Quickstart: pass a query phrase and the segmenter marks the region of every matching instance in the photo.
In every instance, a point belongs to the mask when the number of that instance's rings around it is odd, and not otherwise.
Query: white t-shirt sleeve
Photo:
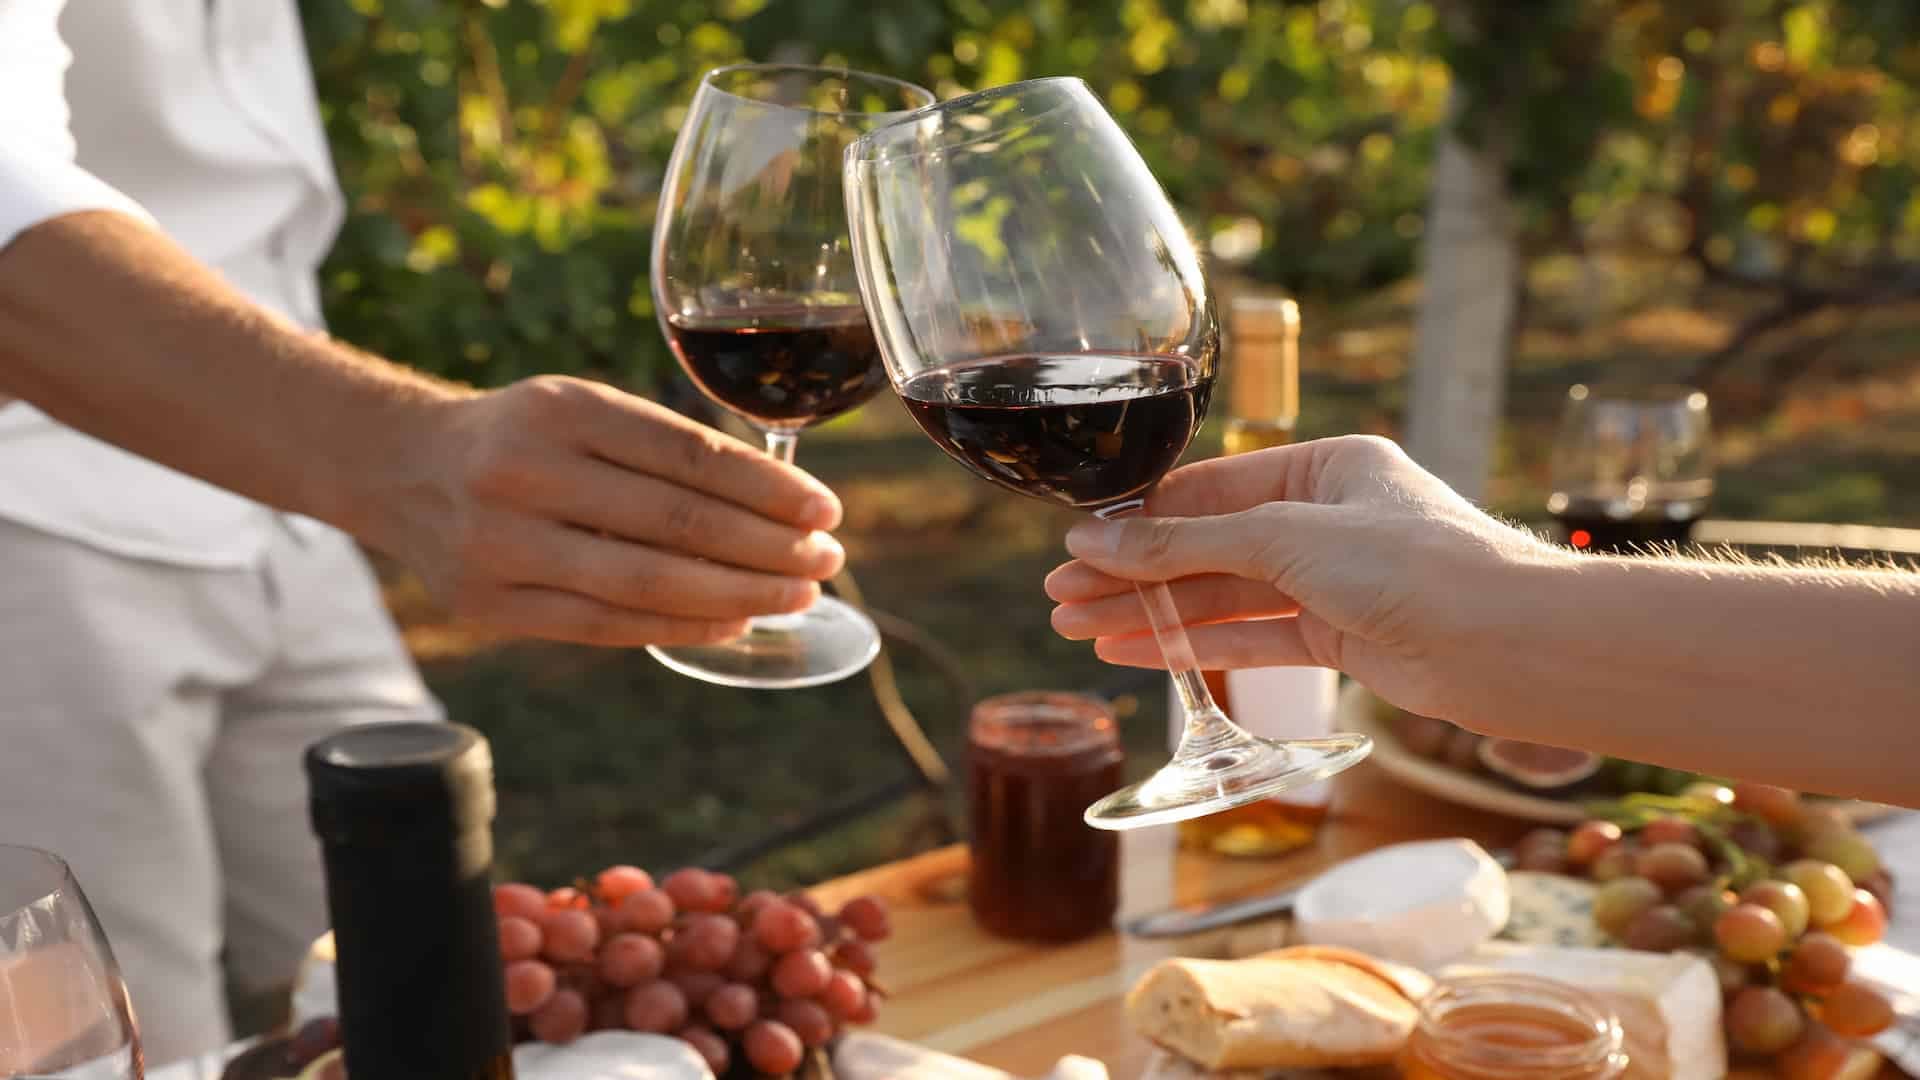
[[[59,16],[67,0],[0,0],[0,201],[0,249],[29,227],[62,215],[89,210],[116,210],[152,223],[151,217],[132,199],[76,164],[65,91],[65,71],[72,57],[59,31]]]

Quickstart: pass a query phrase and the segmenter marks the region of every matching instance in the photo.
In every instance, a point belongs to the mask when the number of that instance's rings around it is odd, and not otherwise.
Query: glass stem
[[[1246,737],[1215,703],[1205,681],[1169,588],[1165,582],[1135,582],[1135,587],[1171,676],[1183,714],[1182,737],[1174,755],[1176,760],[1205,755]],[[1137,500],[1096,511],[1095,517],[1107,520],[1138,513],[1143,503]]]
[[[788,464],[794,464],[798,438],[798,433],[793,431],[764,430],[766,452],[776,459]]]

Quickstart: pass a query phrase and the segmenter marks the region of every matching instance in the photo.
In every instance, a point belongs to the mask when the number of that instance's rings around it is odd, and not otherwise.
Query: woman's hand
[[[1094,639],[1099,656],[1118,665],[1164,666],[1132,584],[1168,580],[1202,668],[1313,665],[1342,669],[1400,706],[1430,715],[1451,714],[1463,680],[1476,678],[1470,640],[1499,615],[1501,569],[1520,563],[1562,561],[1571,557],[1482,513],[1384,439],[1356,436],[1317,441],[1199,463],[1173,472],[1155,489],[1141,516],[1079,525],[1067,537],[1075,559],[1054,571],[1046,581],[1056,631],[1071,639]]]

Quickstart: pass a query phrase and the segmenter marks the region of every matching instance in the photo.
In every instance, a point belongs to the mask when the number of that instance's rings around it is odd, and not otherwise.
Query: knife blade
[[[1290,912],[1299,893],[1318,879],[1316,875],[1303,881],[1271,891],[1244,898],[1219,903],[1172,907],[1122,920],[1116,926],[1123,934],[1146,939],[1186,936],[1257,919]],[[1508,870],[1514,867],[1514,853],[1507,849],[1492,851],[1493,858]]]

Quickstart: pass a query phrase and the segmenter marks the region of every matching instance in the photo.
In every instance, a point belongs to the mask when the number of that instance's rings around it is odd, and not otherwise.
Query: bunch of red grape
[[[1584,874],[1599,882],[1592,913],[1601,930],[1629,948],[1653,951],[1701,950],[1713,964],[1726,998],[1726,1034],[1731,1048],[1754,1059],[1779,1055],[1775,1065],[1788,1078],[1832,1076],[1857,1039],[1877,1034],[1893,1022],[1892,1005],[1876,988],[1849,977],[1850,947],[1876,943],[1885,933],[1892,883],[1872,846],[1837,810],[1809,805],[1787,789],[1743,784],[1730,789],[1706,783],[1675,799],[1623,803],[1613,820],[1589,820],[1570,832],[1539,829],[1522,840],[1516,859],[1520,869]]]
[[[732,877],[695,868],[678,870],[658,883],[638,867],[616,866],[601,872],[593,882],[546,892],[525,884],[503,884],[494,889],[508,1005],[523,1036],[565,1044],[588,1030],[623,1029],[676,1036],[695,1047],[718,1076],[740,1057],[762,1074],[782,1076],[795,1072],[809,1050],[826,1045],[845,1024],[869,1023],[875,1016],[872,945],[889,935],[885,908],[874,897],[855,898],[829,917],[806,895],[757,891],[741,896]]]

